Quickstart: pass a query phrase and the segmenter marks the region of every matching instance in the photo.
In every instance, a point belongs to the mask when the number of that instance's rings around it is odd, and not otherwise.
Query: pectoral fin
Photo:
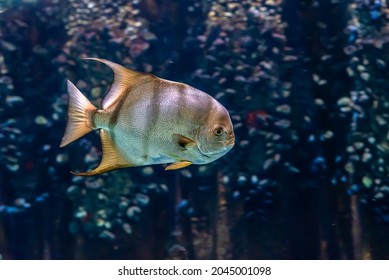
[[[97,168],[93,170],[88,172],[78,173],[72,172],[72,174],[82,176],[90,176],[99,174],[117,169],[134,166],[125,160],[123,158],[117,150],[114,145],[110,136],[108,132],[102,129],[101,128],[100,134],[102,145],[102,151],[103,153],[101,162]]]
[[[196,142],[193,140],[189,138],[179,134],[173,134],[173,141],[179,145],[181,147],[185,149],[190,149],[192,147],[196,146]]]
[[[165,170],[174,170],[183,168],[188,166],[192,164],[192,162],[188,161],[177,161],[179,162],[175,162],[166,167]]]

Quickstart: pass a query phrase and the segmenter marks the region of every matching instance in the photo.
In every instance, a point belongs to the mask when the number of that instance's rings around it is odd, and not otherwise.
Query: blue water
[[[389,182],[387,174],[388,150],[388,64],[386,31],[389,25],[387,3],[383,1],[212,0],[114,1],[0,0],[0,258],[9,259],[388,259]],[[232,120],[236,139],[234,148],[220,159],[207,165],[194,165],[176,171],[164,171],[164,165],[128,168],[89,177],[73,176],[70,171],[86,171],[95,168],[101,160],[101,143],[95,131],[63,148],[59,148],[66,124],[67,104],[66,81],[70,79],[98,108],[113,79],[111,71],[104,65],[80,59],[84,57],[97,57],[113,61],[134,70],[151,73],[166,79],[186,83],[211,95],[227,108]]]

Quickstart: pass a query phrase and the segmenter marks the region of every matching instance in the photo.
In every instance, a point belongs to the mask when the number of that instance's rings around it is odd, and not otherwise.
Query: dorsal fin
[[[135,166],[124,159],[120,154],[120,153],[113,144],[112,140],[108,132],[101,128],[100,134],[102,145],[102,158],[101,162],[97,168],[88,172],[80,172],[82,173],[71,172],[72,174],[80,176],[90,176],[99,174],[113,170],[123,168]]]
[[[119,99],[123,96],[124,93],[129,91],[132,87],[145,79],[156,78],[156,77],[150,74],[142,73],[131,70],[124,67],[120,65],[104,59],[94,58],[84,58],[82,59],[93,60],[98,61],[105,64],[113,70],[114,74],[114,80],[108,92],[104,98],[102,102],[102,108],[107,109]]]

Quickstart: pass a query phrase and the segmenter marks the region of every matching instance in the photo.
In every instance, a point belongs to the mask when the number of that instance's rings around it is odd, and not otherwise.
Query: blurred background
[[[0,0],[0,258],[9,259],[389,259],[389,82],[389,3],[383,0],[155,0]],[[64,148],[58,148],[66,123],[67,97],[65,80],[70,79],[94,104],[99,105],[113,79],[112,72],[103,64],[82,60],[81,57],[98,57],[113,61],[135,70],[152,73],[166,79],[187,83],[212,95],[229,110],[235,129],[236,145],[227,155],[211,164],[167,172],[162,165],[125,169],[91,177],[74,177],[69,170],[86,171],[97,166],[101,157],[100,141],[96,133],[92,133]]]

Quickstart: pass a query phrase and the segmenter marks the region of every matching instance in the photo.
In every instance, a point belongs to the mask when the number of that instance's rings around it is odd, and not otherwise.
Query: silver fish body
[[[212,162],[227,153],[234,146],[234,135],[231,121],[228,112],[219,102],[209,95],[188,85],[161,79],[149,74],[144,74],[132,71],[112,62],[100,59],[92,59],[105,63],[114,71],[115,80],[102,103],[102,109],[97,109],[84,97],[72,83],[68,81],[69,102],[68,123],[61,147],[77,139],[93,129],[101,129],[100,133],[103,147],[103,158],[101,163],[96,169],[86,173],[79,173],[76,175],[93,175],[116,169],[125,167],[172,163],[166,169],[177,169],[193,164],[204,164]]]

